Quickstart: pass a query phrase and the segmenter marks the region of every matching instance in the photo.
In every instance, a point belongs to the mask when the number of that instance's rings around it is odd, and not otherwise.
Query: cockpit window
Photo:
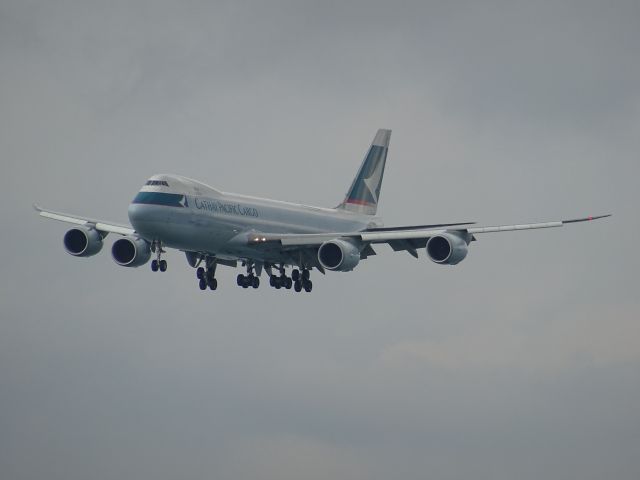
[[[148,180],[145,185],[150,186],[169,186],[168,182],[163,180]]]

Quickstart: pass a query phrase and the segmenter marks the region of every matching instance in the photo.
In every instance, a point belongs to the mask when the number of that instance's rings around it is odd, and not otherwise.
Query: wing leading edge
[[[105,222],[89,218],[48,210],[34,204],[34,209],[43,217],[60,221],[67,223],[94,228],[99,231],[107,233],[113,233],[123,235],[132,235],[136,231],[129,226],[109,222]]]

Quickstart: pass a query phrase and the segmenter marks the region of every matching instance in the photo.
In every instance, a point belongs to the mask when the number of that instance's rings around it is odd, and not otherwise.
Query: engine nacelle
[[[427,254],[433,262],[440,264],[446,264],[453,265],[457,264],[467,256],[468,250],[468,244],[465,238],[453,233],[446,232],[429,238],[426,247]]]
[[[100,252],[103,246],[103,237],[97,230],[84,227],[75,227],[66,232],[63,241],[65,249],[70,255],[81,257],[90,257]]]
[[[133,236],[127,236],[114,241],[112,248],[112,256],[115,262],[119,265],[129,267],[138,267],[147,263],[151,255],[150,246],[148,242],[141,238]]]
[[[328,270],[337,271],[351,271],[357,266],[360,260],[360,249],[348,240],[340,239],[324,242],[318,249],[318,259],[321,266]]]

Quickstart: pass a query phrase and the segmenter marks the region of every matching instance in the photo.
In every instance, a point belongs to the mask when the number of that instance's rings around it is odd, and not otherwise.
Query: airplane
[[[312,270],[346,272],[351,271],[362,261],[376,254],[374,246],[387,243],[394,251],[405,251],[417,259],[419,250],[424,249],[428,258],[436,264],[454,266],[466,258],[469,245],[480,234],[498,232],[551,228],[608,217],[604,215],[540,223],[479,227],[473,222],[385,227],[380,217],[376,216],[391,134],[391,130],[379,129],[376,134],[343,201],[334,208],[323,208],[223,192],[193,179],[171,174],[153,175],[142,187],[128,207],[129,226],[48,210],[34,205],[40,216],[75,225],[64,234],[63,243],[66,252],[77,257],[90,257],[100,252],[106,236],[111,233],[121,236],[112,245],[111,253],[116,264],[126,267],[139,267],[148,263],[152,256],[151,271],[166,272],[168,263],[162,257],[168,247],[185,253],[188,264],[195,269],[200,290],[217,290],[218,284],[215,274],[218,265],[246,269],[236,279],[237,285],[245,289],[259,287],[262,271],[266,272],[271,287],[311,292],[313,285],[309,275]]]

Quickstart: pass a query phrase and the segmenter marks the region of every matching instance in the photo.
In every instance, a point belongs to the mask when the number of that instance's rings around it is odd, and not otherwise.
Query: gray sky
[[[638,185],[640,141],[640,4],[636,1],[471,2],[410,2],[0,1],[0,184],[4,200],[0,205],[0,476],[4,479],[346,479],[591,479],[640,477],[640,338]],[[125,222],[127,204],[148,177],[159,172],[184,174],[225,190],[328,206],[340,202],[377,128],[394,129],[379,210],[388,225],[473,220],[486,224],[547,220],[613,212],[613,219],[564,229],[482,236],[462,264],[450,269],[383,248],[351,274],[317,275],[311,296],[265,288],[248,292],[234,286],[235,271],[223,269],[218,292],[202,294],[182,254],[169,253],[169,274],[116,267],[107,248],[93,259],[74,259],[62,251],[63,225],[39,219],[30,208],[34,200],[51,208]]]

